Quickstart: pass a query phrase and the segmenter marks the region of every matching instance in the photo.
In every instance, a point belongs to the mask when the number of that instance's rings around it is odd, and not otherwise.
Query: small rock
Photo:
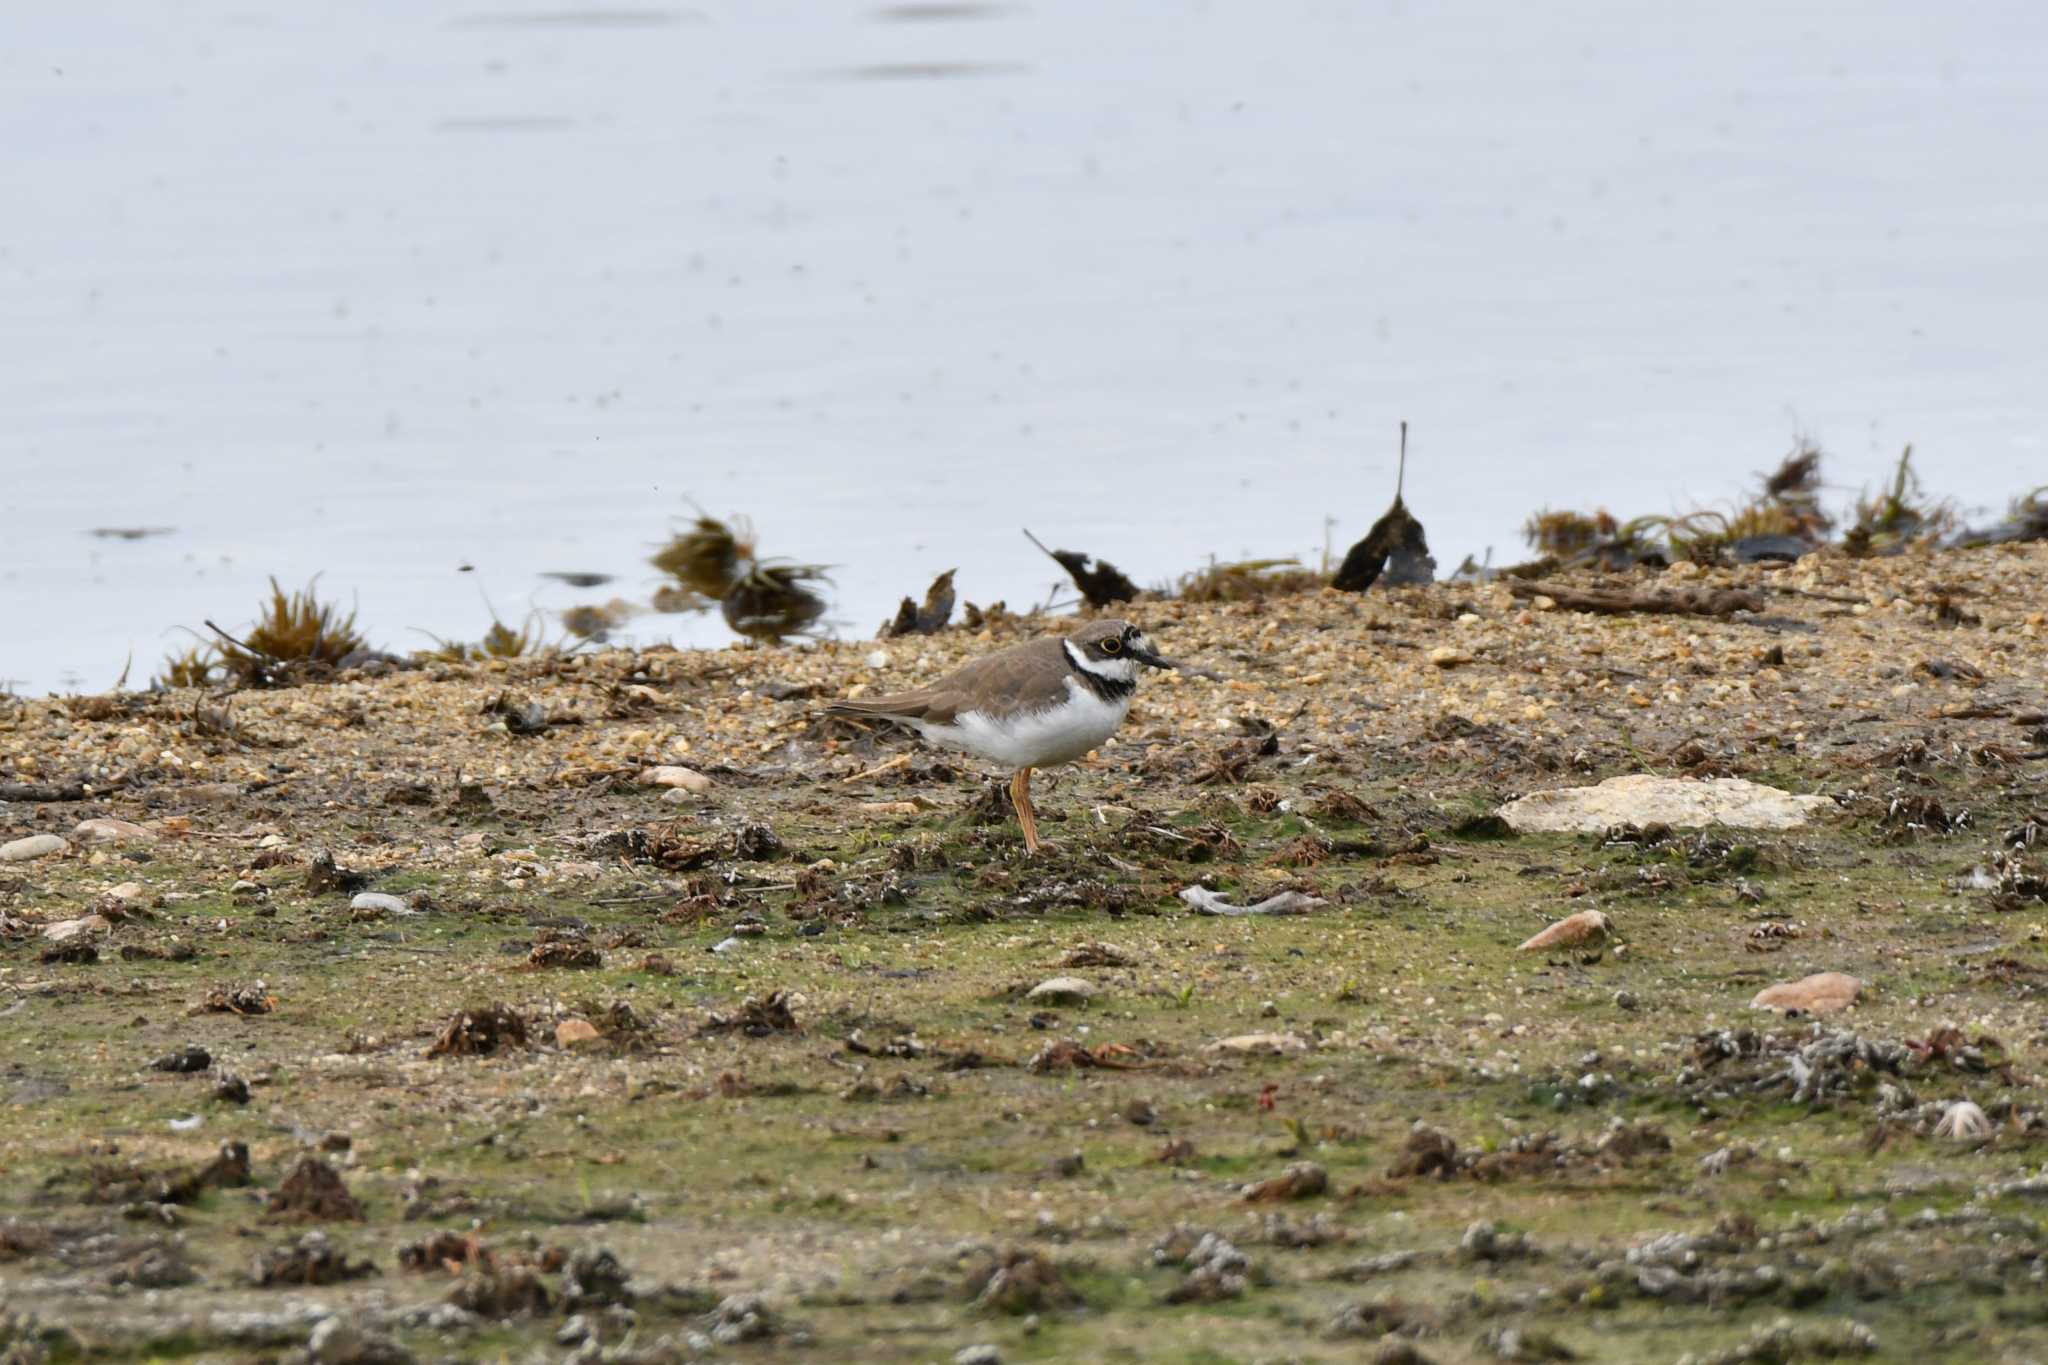
[[[1694,780],[1635,774],[1611,778],[1596,785],[1535,792],[1500,807],[1497,812],[1517,832],[1599,833],[1624,822],[1641,826],[1659,823],[1676,828],[1701,828],[1713,825],[1750,829],[1791,829],[1805,826],[1815,814],[1834,805],[1827,797],[1794,794],[1741,779],[1725,778]]]
[[[403,898],[385,893],[363,892],[353,897],[350,903],[352,917],[362,919],[373,919],[387,914],[408,915],[417,913]]]
[[[1794,981],[1771,986],[1758,993],[1750,1003],[1750,1008],[1772,1010],[1787,1014],[1826,1014],[1846,1008],[1858,998],[1863,984],[1858,978],[1837,972],[1823,972]]]
[[[1428,661],[1437,668],[1448,669],[1474,662],[1474,655],[1468,651],[1451,646],[1438,646],[1429,652]]]
[[[1001,1365],[1002,1357],[998,1346],[984,1343],[967,1346],[956,1352],[954,1358],[954,1365]]]
[[[1576,945],[1606,936],[1611,931],[1611,922],[1605,914],[1595,909],[1576,913],[1554,923],[1519,945],[1519,951],[1537,951],[1549,948]]]
[[[1296,1162],[1286,1167],[1281,1175],[1244,1187],[1243,1198],[1251,1202],[1274,1202],[1306,1198],[1325,1193],[1328,1188],[1328,1177],[1325,1169],[1315,1162]]]
[[[388,1339],[371,1333],[355,1324],[336,1316],[323,1319],[313,1328],[307,1347],[307,1355],[313,1365],[411,1365],[415,1359],[411,1353]]]
[[[1097,988],[1086,979],[1075,977],[1056,977],[1045,980],[1033,987],[1025,996],[1026,1001],[1036,1003],[1086,1005],[1097,993]]]
[[[657,786],[681,790],[692,795],[702,795],[709,792],[713,784],[709,777],[691,768],[678,765],[662,765],[644,769],[637,778],[642,785]]]
[[[158,836],[152,831],[133,822],[109,818],[97,818],[81,821],[73,830],[74,835],[89,842],[155,842]]]
[[[1617,1008],[1626,1011],[1635,1011],[1638,1007],[1638,999],[1632,992],[1625,990],[1619,990],[1614,993],[1613,1002]]]
[[[1482,1220],[1470,1224],[1461,1238],[1458,1249],[1458,1258],[1465,1262],[1505,1262],[1527,1257],[1533,1254],[1527,1234],[1505,1231],[1493,1222]]]
[[[1205,1051],[1281,1055],[1308,1051],[1308,1042],[1294,1032],[1279,1033],[1258,1033],[1233,1036],[1214,1041],[1206,1046]]]
[[[182,1048],[157,1059],[151,1063],[151,1069],[171,1073],[193,1073],[205,1071],[212,1065],[212,1058],[207,1049],[197,1045],[187,1045]]]
[[[1990,1136],[1992,1124],[1982,1108],[1973,1102],[1964,1100],[1952,1103],[1946,1107],[1934,1130],[1935,1136],[1963,1142],[1978,1140]]]
[[[61,943],[77,939],[89,939],[103,935],[110,931],[111,923],[97,912],[74,919],[52,922],[43,926],[43,938],[54,943]]]
[[[557,1044],[565,1048],[586,1045],[600,1041],[602,1036],[599,1030],[588,1021],[578,1017],[570,1017],[559,1022],[555,1031]]]
[[[0,845],[0,862],[23,862],[68,852],[70,845],[60,836],[49,834],[39,834],[16,839]]]

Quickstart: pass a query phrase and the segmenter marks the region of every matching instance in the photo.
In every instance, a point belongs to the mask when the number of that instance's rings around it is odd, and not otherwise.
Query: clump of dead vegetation
[[[1589,567],[1615,571],[1639,566],[1662,567],[1685,560],[1707,565],[1793,560],[1830,545],[1851,556],[1895,554],[1914,546],[1947,543],[1967,545],[2048,538],[2048,489],[2036,490],[2013,504],[2007,520],[1985,530],[1962,530],[1953,502],[1928,495],[1913,464],[1913,447],[1906,446],[1888,483],[1879,491],[1859,497],[1840,520],[1823,507],[1822,448],[1803,436],[1758,487],[1732,510],[1701,508],[1675,515],[1646,515],[1622,523],[1607,511],[1545,510],[1530,517],[1523,535],[1539,559],[1500,571],[1509,577],[1532,578],[1564,568]],[[1486,573],[1468,562],[1464,572],[1473,577]]]
[[[288,593],[272,578],[270,599],[261,605],[255,623],[238,639],[209,620],[205,624],[216,638],[168,659],[156,683],[162,687],[205,687],[225,684],[238,688],[271,687],[327,677],[354,661],[372,654],[356,626],[356,612],[343,614],[339,606],[316,596],[317,579],[301,591]]]
[[[1957,518],[1952,502],[1928,497],[1913,466],[1911,444],[1905,447],[1891,480],[1877,495],[1859,497],[1853,509],[1854,519],[1844,537],[1843,549],[1851,555],[1894,553],[1916,541],[1942,536],[1956,529]]]
[[[1404,500],[1407,422],[1400,425],[1400,453],[1395,496],[1387,511],[1372,525],[1366,537],[1350,548],[1330,584],[1341,591],[1364,592],[1379,580],[1392,587],[1434,582],[1436,564],[1428,549],[1424,528],[1406,507]]]
[[[825,566],[761,558],[751,525],[742,517],[729,523],[701,513],[690,527],[672,537],[648,562],[673,580],[654,594],[653,609],[670,613],[707,610],[715,603],[729,627],[746,638],[772,642],[801,635],[814,628],[825,612],[826,602],[813,586],[828,581]],[[619,622],[592,619],[582,623],[604,630]]]
[[[1302,565],[1297,558],[1289,557],[1211,564],[1202,570],[1180,576],[1171,595],[1191,603],[1232,603],[1317,591],[1328,584],[1327,575]]]
[[[434,662],[462,663],[539,657],[548,647],[538,613],[530,613],[516,632],[493,612],[491,625],[475,644],[445,641],[435,637],[437,648],[420,656]]]

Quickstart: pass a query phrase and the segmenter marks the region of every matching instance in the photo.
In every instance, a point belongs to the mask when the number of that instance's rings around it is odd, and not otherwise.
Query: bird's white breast
[[[912,722],[926,738],[1019,768],[1048,766],[1072,761],[1097,748],[1119,728],[1129,709],[1129,698],[1112,702],[1101,698],[1073,678],[1067,678],[1065,699],[1055,705],[999,717],[976,711],[962,712],[951,725]]]

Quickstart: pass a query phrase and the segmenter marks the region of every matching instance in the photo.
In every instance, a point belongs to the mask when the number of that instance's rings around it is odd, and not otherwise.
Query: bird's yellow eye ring
[[[1104,653],[1113,655],[1121,651],[1122,645],[1120,640],[1115,638],[1108,638],[1101,642],[1100,647]]]

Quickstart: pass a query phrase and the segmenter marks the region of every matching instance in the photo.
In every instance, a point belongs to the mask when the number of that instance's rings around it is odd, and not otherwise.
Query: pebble
[[[598,1041],[602,1036],[597,1028],[586,1020],[578,1017],[571,1017],[561,1021],[556,1027],[555,1033],[557,1044],[565,1048],[589,1044]]]
[[[314,1365],[395,1365],[413,1362],[413,1355],[389,1339],[371,1334],[353,1323],[338,1316],[331,1316],[321,1320],[312,1330],[305,1353]]]
[[[89,914],[78,918],[48,923],[43,928],[43,937],[49,941],[59,943],[82,937],[94,937],[107,933],[112,927],[107,919],[97,914]]]
[[[998,1347],[993,1344],[982,1343],[961,1348],[954,1356],[954,1365],[1001,1365],[1002,1358]]]
[[[157,836],[153,831],[132,822],[109,818],[97,818],[80,821],[73,830],[74,835],[90,842],[156,842]]]
[[[1448,669],[1474,662],[1475,657],[1471,652],[1451,646],[1438,646],[1429,652],[1428,661],[1437,668]]]
[[[1076,977],[1054,977],[1041,982],[1030,990],[1024,998],[1029,1002],[1079,1005],[1088,1003],[1097,993],[1095,985],[1085,979]]]
[[[1740,779],[1724,778],[1697,780],[1634,774],[1610,778],[1595,786],[1539,791],[1499,807],[1496,813],[1518,832],[1600,833],[1622,822],[1645,826],[1657,822],[1677,828],[1699,828],[1716,825],[1745,829],[1790,829],[1803,827],[1816,815],[1835,806],[1827,797],[1796,794]]]
[[[49,833],[23,837],[0,845],[0,862],[24,862],[67,852],[70,846],[63,838]]]
[[[878,648],[869,652],[865,657],[865,664],[871,669],[880,669],[886,667],[890,661],[890,656],[886,650]]]
[[[1221,1039],[1207,1045],[1205,1051],[1218,1052],[1281,1054],[1305,1052],[1309,1049],[1306,1040],[1293,1032],[1269,1033],[1238,1035]]]
[[[1579,944],[1609,934],[1612,924],[1605,914],[1595,909],[1575,913],[1550,925],[1518,946],[1518,951],[1536,951],[1553,947]]]
[[[372,916],[384,914],[410,915],[416,913],[403,898],[385,893],[363,892],[354,896],[350,903],[351,911],[360,916]]]
[[[678,765],[662,765],[644,769],[639,775],[638,781],[643,785],[658,786],[681,790],[697,795],[707,793],[713,785],[711,779],[694,769]]]
[[[1822,972],[1794,981],[1771,986],[1758,993],[1751,1002],[1751,1009],[1767,1009],[1785,1013],[1825,1014],[1843,1009],[1855,1002],[1864,984],[1858,978],[1837,972]]]

